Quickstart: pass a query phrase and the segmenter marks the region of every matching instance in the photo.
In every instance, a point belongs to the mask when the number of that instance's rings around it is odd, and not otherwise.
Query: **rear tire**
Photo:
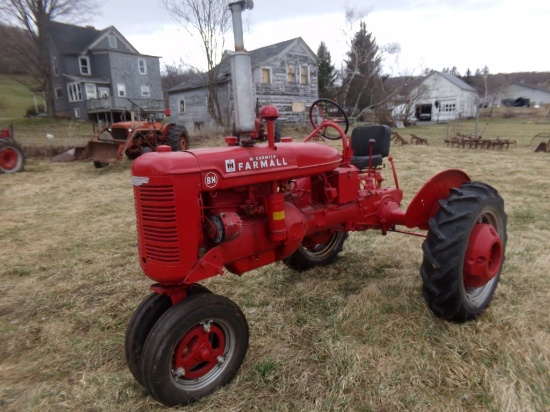
[[[18,172],[23,171],[26,159],[24,152],[21,145],[12,138],[0,138],[0,173],[10,174]]]
[[[423,282],[423,295],[429,307],[435,315],[450,321],[463,322],[474,319],[485,310],[491,301],[499,280],[504,260],[505,247],[507,238],[506,229],[507,218],[504,209],[504,202],[496,190],[490,186],[477,182],[468,182],[456,189],[452,189],[450,195],[445,199],[440,201],[440,207],[429,222],[429,229],[427,237],[423,244],[424,257],[420,270]],[[496,245],[495,252],[488,261],[487,267],[491,269],[492,277],[478,286],[470,286],[477,279],[469,271],[466,257],[469,245],[472,241],[475,225],[491,226],[498,235],[502,244]]]
[[[157,322],[148,337],[143,351],[142,374],[145,385],[152,397],[167,407],[192,403],[230,382],[238,371],[244,359],[248,347],[249,329],[244,315],[235,303],[223,296],[207,294],[201,294],[187,298],[169,309]]]
[[[348,232],[337,232],[330,237],[327,242],[320,244],[303,244],[290,256],[282,261],[288,267],[297,271],[303,271],[318,266],[326,265],[332,263],[343,249],[343,245],[348,236]]]
[[[148,297],[144,299],[136,309],[128,324],[125,337],[125,351],[126,361],[131,373],[139,384],[143,385],[143,378],[141,369],[142,365],[142,356],[144,344],[150,332],[158,320],[172,305],[170,297],[166,295],[162,295],[155,293],[151,293]],[[212,293],[207,288],[199,284],[193,284],[189,289],[187,293],[188,297],[203,293]]]
[[[167,142],[170,147],[172,151],[184,151],[189,149],[189,137],[187,129],[182,125],[176,125],[169,131]]]

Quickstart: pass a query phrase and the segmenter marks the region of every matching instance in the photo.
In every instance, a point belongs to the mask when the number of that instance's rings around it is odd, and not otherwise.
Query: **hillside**
[[[28,108],[32,107],[34,104],[33,94],[27,85],[32,85],[32,77],[21,75],[16,75],[0,74],[0,121],[11,119],[15,119],[24,117]],[[40,99],[38,103],[42,103]]]

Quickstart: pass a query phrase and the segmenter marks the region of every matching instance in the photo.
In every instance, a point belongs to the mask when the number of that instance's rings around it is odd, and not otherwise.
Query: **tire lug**
[[[209,333],[210,331],[210,321],[206,321],[208,322],[204,322],[203,327],[204,332],[205,332]]]
[[[217,359],[217,363],[219,364],[223,364],[225,361],[225,357],[221,356],[218,356]]]
[[[174,373],[174,376],[177,378],[181,378],[185,376],[185,371],[183,367],[179,367]]]

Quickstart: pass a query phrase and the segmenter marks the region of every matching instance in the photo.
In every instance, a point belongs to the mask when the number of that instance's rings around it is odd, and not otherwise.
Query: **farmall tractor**
[[[22,147],[13,137],[13,127],[11,126],[8,128],[0,130],[0,173],[6,174],[15,173],[23,170],[24,168],[26,158]]]
[[[125,154],[131,161],[145,153],[156,151],[159,146],[168,145],[174,152],[189,149],[189,136],[186,128],[182,125],[177,125],[173,123],[165,124],[155,119],[154,115],[146,115],[144,120],[135,119],[132,113],[132,120],[117,122],[101,130],[83,147],[75,149],[75,160],[93,161],[95,168],[101,168],[111,163],[121,162]]]
[[[128,325],[125,342],[127,364],[134,377],[156,400],[168,406],[192,403],[229,382],[238,371],[248,349],[249,329],[244,314],[236,304],[227,298],[212,293],[198,282],[228,271],[238,275],[280,260],[292,270],[302,271],[331,263],[342,250],[350,231],[379,230],[383,234],[416,228],[424,231],[423,260],[420,269],[425,300],[435,315],[450,321],[463,322],[476,318],[490,304],[503,266],[506,241],[506,218],[503,201],[496,190],[484,183],[471,181],[467,174],[459,170],[446,170],[435,175],[417,193],[405,211],[400,206],[403,195],[389,150],[390,142],[389,128],[381,126],[354,129],[349,140],[346,134],[349,122],[333,122],[326,116],[325,101],[317,101],[309,112],[313,130],[301,143],[285,137],[278,144],[274,138],[274,124],[279,112],[274,106],[263,107],[260,115],[267,127],[267,142],[259,141],[255,122],[250,59],[242,44],[241,12],[252,5],[250,1],[237,1],[229,5],[233,15],[236,49],[232,62],[237,136],[226,137],[227,147],[173,152],[167,146],[139,157],[132,165],[140,266],[153,282],[152,292],[138,307]],[[391,166],[394,188],[385,184],[381,167],[386,158]],[[322,141],[337,137],[341,150]]]

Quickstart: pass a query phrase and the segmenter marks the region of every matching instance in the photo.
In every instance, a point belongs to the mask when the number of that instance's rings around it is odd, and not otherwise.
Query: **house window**
[[[141,75],[147,74],[146,61],[145,59],[141,58],[139,58],[138,61],[138,68],[139,74],[143,74]]]
[[[80,72],[83,75],[90,75],[91,73],[90,65],[90,61],[88,56],[80,56],[79,58]]]
[[[86,83],[85,85],[86,97],[87,100],[94,99],[98,98],[97,97],[97,92],[95,84],[90,83]]]
[[[309,66],[307,65],[302,65],[300,71],[300,84],[305,85],[309,84]]]
[[[82,96],[80,83],[76,82],[72,82],[74,83],[68,83],[67,85],[69,100],[71,102],[81,101],[82,100]]]
[[[142,85],[141,88],[141,95],[144,97],[149,97],[150,95],[150,89],[148,85]]]
[[[102,87],[98,87],[98,94],[99,98],[107,98],[111,95],[110,94],[109,88]]]
[[[123,84],[119,83],[118,85],[117,83],[117,93],[119,97],[126,97],[126,89],[125,84]]]
[[[80,118],[80,109],[78,108],[74,108],[74,117],[76,118]]]
[[[62,88],[61,87],[57,87],[56,89],[55,87],[55,96],[57,100],[59,100],[63,98],[62,92]]]
[[[296,83],[296,65],[294,64],[288,64],[287,69],[287,79],[289,83]]]
[[[59,71],[58,66],[57,57],[54,56],[52,59],[52,63],[53,71],[54,75],[57,76],[59,75]]]
[[[117,39],[115,35],[110,34],[109,36],[108,34],[108,39],[109,47],[112,48],[116,49],[117,47]]]
[[[271,84],[271,69],[269,68],[261,68],[261,83],[264,84]]]
[[[180,99],[179,102],[179,113],[185,113],[185,101],[182,99]]]

